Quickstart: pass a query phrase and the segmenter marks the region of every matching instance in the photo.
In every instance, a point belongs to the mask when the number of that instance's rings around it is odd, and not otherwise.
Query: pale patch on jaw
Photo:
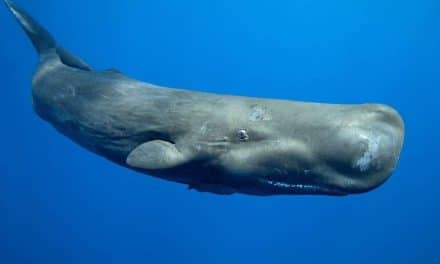
[[[366,136],[362,136],[363,138],[364,139],[368,142],[367,149],[361,157],[356,161],[355,166],[359,168],[361,172],[368,170],[371,164],[371,162],[377,158],[379,149],[380,137],[378,137],[370,138]]]

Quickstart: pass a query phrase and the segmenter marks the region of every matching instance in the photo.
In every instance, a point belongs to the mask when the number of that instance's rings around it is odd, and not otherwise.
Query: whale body
[[[224,95],[161,87],[135,80],[115,70],[98,71],[59,45],[45,29],[11,0],[4,1],[28,36],[39,55],[39,63],[32,82],[32,95],[35,112],[60,132],[85,148],[115,163],[138,172],[187,185],[191,189],[219,194],[241,193],[255,195],[300,194],[343,195],[367,192],[384,183],[396,168],[402,147],[404,135],[404,123],[396,110],[384,104],[370,104],[350,105],[314,103]]]

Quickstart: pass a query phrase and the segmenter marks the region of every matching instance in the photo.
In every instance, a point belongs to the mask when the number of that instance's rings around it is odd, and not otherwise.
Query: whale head
[[[366,192],[375,188],[385,182],[395,168],[402,148],[404,128],[402,119],[396,111],[390,107],[378,104],[352,105],[334,105],[314,104],[280,101],[259,101],[251,107],[234,105],[229,111],[222,111],[226,124],[204,123],[204,131],[217,139],[209,141],[209,148],[218,148],[212,153],[217,153],[205,166],[212,166],[211,171],[225,175],[240,192],[263,195],[278,194],[318,194],[341,195]],[[226,131],[222,136],[218,131]],[[222,130],[225,126],[229,130]]]

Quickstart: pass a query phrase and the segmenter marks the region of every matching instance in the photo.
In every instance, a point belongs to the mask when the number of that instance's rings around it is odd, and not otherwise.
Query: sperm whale
[[[3,0],[26,33],[39,56],[39,61],[32,83],[32,99],[35,112],[58,131],[83,147],[117,164],[140,173],[187,185],[190,189],[218,194],[241,193],[260,196],[286,194],[346,195],[367,192],[377,187],[387,180],[397,166],[404,139],[404,123],[397,111],[385,104],[362,104],[356,105],[328,104],[225,95],[162,87],[132,79],[116,70],[99,71],[58,44],[47,30],[11,0]]]

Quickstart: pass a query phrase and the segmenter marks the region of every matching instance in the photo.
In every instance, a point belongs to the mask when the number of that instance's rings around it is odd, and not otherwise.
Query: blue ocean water
[[[0,5],[0,99],[1,143],[0,163],[0,263],[440,263],[440,231],[439,156],[440,18],[440,2],[433,0],[406,1],[376,0],[253,1],[245,0],[202,1],[190,0],[133,1],[97,0],[58,1],[52,0],[16,0],[42,23],[60,43],[99,69],[115,67],[130,76],[160,85],[221,93],[335,103],[353,103],[376,102],[388,104],[399,110],[406,123],[406,138],[399,165],[393,176],[381,187],[367,194],[343,197],[297,196],[256,197],[243,195],[221,196],[190,191],[181,185],[138,174],[119,167],[79,147],[58,133],[33,113],[30,94],[31,79],[38,57],[6,7]]]

